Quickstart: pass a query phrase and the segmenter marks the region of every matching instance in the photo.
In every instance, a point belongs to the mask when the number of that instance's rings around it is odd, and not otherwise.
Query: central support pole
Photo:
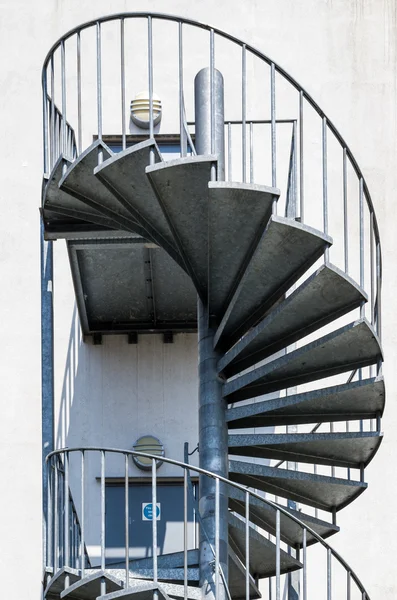
[[[198,298],[198,339],[199,361],[199,447],[200,467],[224,477],[228,477],[228,439],[226,421],[226,403],[222,396],[222,382],[218,376],[217,365],[221,355],[214,348],[214,338],[216,330],[216,324],[212,322],[208,305]],[[218,499],[215,479],[201,475],[199,504],[201,519],[200,542],[200,582],[203,600],[225,600],[228,571],[228,491],[223,483],[218,486]],[[198,154],[216,155],[217,162],[212,170],[212,179],[224,180],[224,110],[223,77],[213,66],[200,71],[195,78],[195,111],[196,149]],[[216,573],[219,560],[219,569]]]

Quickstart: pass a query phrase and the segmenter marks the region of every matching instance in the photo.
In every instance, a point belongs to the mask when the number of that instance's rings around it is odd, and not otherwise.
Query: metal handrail
[[[186,473],[193,472],[213,479],[218,482],[216,488],[219,495],[220,483],[230,486],[241,491],[245,494],[247,510],[246,528],[249,528],[249,513],[250,497],[255,498],[275,511],[277,524],[276,539],[276,545],[278,554],[276,580],[276,586],[280,587],[280,515],[283,515],[298,525],[303,531],[303,578],[304,584],[303,599],[307,600],[306,583],[306,542],[308,533],[321,545],[327,550],[327,571],[330,577],[331,564],[330,560],[333,556],[345,570],[347,575],[348,581],[353,580],[361,593],[363,600],[371,600],[361,581],[355,572],[339,553],[335,550],[318,534],[312,528],[301,521],[286,509],[265,498],[247,487],[204,469],[162,456],[162,462],[182,468]],[[68,467],[70,454],[79,453],[83,458],[88,451],[100,453],[101,461],[101,569],[105,569],[105,543],[104,539],[105,495],[105,453],[124,455],[126,462],[126,469],[125,480],[126,490],[129,482],[128,467],[128,458],[135,456],[150,459],[152,463],[152,495],[156,501],[156,464],[158,456],[125,449],[109,448],[103,448],[94,446],[84,447],[64,448],[50,452],[46,458],[47,465],[53,457],[65,456],[64,464]],[[157,547],[157,524],[155,518],[152,522],[153,530],[153,547]],[[126,585],[129,585],[128,569],[129,565],[129,558],[126,550]],[[157,560],[154,560],[154,577],[157,581]],[[249,575],[249,556],[246,556],[246,568]],[[128,495],[126,491],[126,502],[128,502]],[[186,477],[183,483],[186,487]],[[84,564],[81,570],[84,574]],[[125,519],[128,521],[128,512]],[[128,535],[128,524],[126,532]],[[52,536],[48,535],[47,539]]]

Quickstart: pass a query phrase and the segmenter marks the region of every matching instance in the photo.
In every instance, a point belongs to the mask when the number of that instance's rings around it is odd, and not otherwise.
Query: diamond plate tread
[[[362,303],[367,301],[367,297],[364,291],[347,275],[331,264],[323,265],[255,327],[240,340],[220,361],[218,367],[227,378],[236,374],[317,330],[337,318],[358,307]]]
[[[308,463],[359,469],[361,465],[367,466],[376,453],[382,441],[382,434],[374,432],[352,432],[350,433],[301,433],[279,434],[233,434],[228,436],[229,454],[234,455],[281,460],[303,463]]]
[[[279,189],[253,184],[222,182],[208,182],[208,191],[209,275],[209,309],[211,314],[217,315],[221,314],[221,309],[226,307],[228,297],[243,273],[257,245],[269,219],[273,201],[279,198],[280,193]]]
[[[184,580],[184,568],[158,568],[158,579],[160,579],[169,582],[176,582]],[[143,579],[153,579],[153,568],[144,568],[142,569],[136,569],[134,570],[130,569],[130,577],[134,578]],[[199,581],[199,568],[188,568],[188,581],[192,583],[192,582]]]
[[[333,422],[375,418],[382,415],[385,403],[385,387],[383,377],[362,380],[312,391],[235,407],[227,409],[226,416],[229,429],[237,429],[253,427],[271,427],[322,422]]]
[[[229,403],[243,400],[279,390],[287,387],[291,387],[371,365],[382,359],[382,353],[379,340],[375,332],[366,319],[360,319],[264,365],[226,383],[223,387],[223,393]]]
[[[153,592],[157,591],[159,596],[165,600],[170,600],[164,588],[161,584],[156,584],[153,582],[143,582],[134,586],[99,596],[97,600],[115,600],[119,599],[126,600],[153,600]]]
[[[184,566],[184,553],[182,550],[181,552],[177,552],[160,555],[158,556],[157,561],[158,568],[176,568]],[[150,556],[145,558],[130,560],[130,569],[148,568],[152,568],[153,560]],[[196,549],[192,549],[187,551],[188,566],[199,566],[199,551]]]
[[[276,558],[277,554],[275,544],[270,541],[255,529],[249,525],[249,564],[250,572],[254,574],[256,578],[262,578],[274,576],[276,573]],[[228,513],[229,531],[229,545],[245,565],[246,560],[245,549],[246,524],[242,519],[230,512]],[[281,573],[287,573],[301,568],[302,564],[282,549],[280,552]]]
[[[151,185],[145,174],[145,169],[150,163],[150,153],[153,152],[155,163],[163,162],[155,140],[149,139],[112,156],[94,169],[94,174],[101,182],[117,199],[143,228],[150,233],[152,239],[165,249],[173,254],[177,253],[176,246],[171,230]]]
[[[180,254],[184,260],[187,271],[191,277],[196,288],[203,301],[206,301],[208,284],[208,182],[210,181],[211,167],[217,161],[215,156],[193,156],[169,161],[147,167],[146,172],[159,200],[160,204],[170,226]]]
[[[64,591],[65,587],[65,579],[68,575],[70,585],[72,585],[80,580],[80,575],[78,570],[67,567],[62,567],[50,580],[46,587],[44,591],[44,598],[51,596],[49,595],[57,596]]]
[[[229,461],[229,479],[238,483],[257,489],[327,511],[340,510],[357,498],[367,487],[367,483],[303,472],[238,461]]]
[[[47,227],[53,225],[61,224],[67,229],[76,224],[81,224],[82,221],[87,223],[88,229],[92,231],[92,224],[112,229],[120,229],[119,224],[95,209],[89,206],[80,200],[60,189],[58,185],[63,176],[63,167],[65,163],[69,169],[71,163],[61,156],[56,162],[47,182],[43,187],[43,192],[42,205],[44,222]]]
[[[272,215],[255,251],[242,277],[232,295],[230,301],[216,333],[214,343],[223,350],[227,350],[245,334],[250,328],[258,323],[275,303],[306,271],[322,254],[332,243],[331,238],[321,232],[290,219]]]
[[[60,598],[64,598],[80,600],[94,600],[101,594],[101,581],[104,577],[106,584],[106,589],[109,593],[117,591],[123,588],[123,582],[104,571],[99,570],[99,571],[89,574],[63,591],[60,595]]]
[[[245,567],[242,561],[232,549],[229,545],[228,552],[229,557],[228,564],[228,584],[230,595],[233,600],[246,600],[246,576]],[[249,582],[249,595],[251,600],[261,598],[261,594],[255,582],[254,578],[250,575]]]
[[[267,531],[272,535],[276,535],[276,512],[273,508],[257,498],[250,496],[249,518],[253,524]],[[312,529],[324,539],[338,532],[341,529],[337,526],[319,519],[313,516],[282,506],[284,510],[304,523]],[[281,539],[288,544],[294,547],[298,545],[302,546],[303,542],[303,530],[300,525],[280,512],[280,531]],[[246,503],[245,492],[237,488],[229,486],[229,508],[244,517],[246,513]],[[307,546],[317,542],[316,538],[307,530]]]
[[[98,151],[102,149],[104,161],[114,154],[102,141],[97,140],[79,156],[77,160],[73,162],[59,182],[59,188],[65,192],[75,197],[89,207],[112,219],[120,229],[137,233],[148,239],[151,239],[150,235],[131,215],[125,208],[105,186],[94,176],[94,170],[98,164]]]

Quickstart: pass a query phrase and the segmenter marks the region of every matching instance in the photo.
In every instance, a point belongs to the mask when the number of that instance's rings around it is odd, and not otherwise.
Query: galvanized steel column
[[[199,298],[198,303],[199,392],[199,445],[200,467],[225,477],[228,475],[228,451],[226,419],[226,404],[222,396],[222,382],[218,376],[217,365],[221,355],[214,350],[214,338],[216,327],[210,321],[208,307]],[[216,481],[203,475],[200,479],[200,493],[199,506],[202,519],[202,529],[200,533],[200,582],[203,598],[210,600],[216,597],[216,600],[226,598],[225,581],[227,582],[228,552],[228,508],[227,491],[223,485],[219,485],[219,499],[216,498]],[[219,71],[204,68],[195,78],[195,103],[196,149],[198,154],[216,154],[218,158],[217,179],[224,179],[224,140],[223,77]],[[215,555],[219,546],[219,564],[221,572],[217,577],[215,573],[217,562]]]

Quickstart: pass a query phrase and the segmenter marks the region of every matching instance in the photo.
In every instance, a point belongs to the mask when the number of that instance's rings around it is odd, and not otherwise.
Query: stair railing
[[[134,577],[133,560],[130,556],[130,530],[129,497],[132,472],[132,460],[134,456],[144,458],[151,462],[151,493],[152,507],[157,505],[158,480],[157,469],[158,456],[121,449],[92,447],[58,449],[47,456],[49,489],[46,565],[48,571],[53,571],[53,579],[63,567],[75,569],[76,574],[82,577],[93,572],[89,567],[85,551],[86,543],[89,551],[91,545],[100,547],[97,565],[90,558],[94,569],[104,571],[108,568],[106,561],[106,484],[117,482],[124,486],[124,505],[125,565],[122,575],[125,587],[132,585]],[[269,574],[275,577],[276,600],[280,600],[283,579],[282,566],[288,556],[295,554],[300,568],[301,599],[308,600],[308,587],[316,573],[310,571],[310,561],[307,550],[309,545],[315,543],[324,549],[327,575],[326,594],[327,600],[351,599],[352,587],[361,593],[362,600],[369,600],[369,596],[357,575],[341,556],[318,534],[286,509],[271,502],[247,487],[194,466],[164,457],[162,460],[174,477],[181,470],[184,494],[183,523],[183,540],[184,570],[188,569],[188,514],[187,505],[189,472],[216,480],[215,516],[217,528],[220,520],[219,505],[220,487],[224,486],[238,494],[240,510],[240,516],[236,515],[237,533],[240,527],[240,549],[245,571],[245,599],[250,600],[254,583],[250,561],[256,558],[250,551],[252,524],[256,521],[251,509],[252,500],[260,503],[266,511],[267,522],[260,525],[275,537],[274,552],[274,573],[271,568]],[[64,522],[64,531],[68,531],[70,520],[69,485],[77,502],[75,508],[80,524],[78,562],[71,560],[70,536],[61,536],[61,518]],[[158,566],[158,537],[157,520],[152,518],[152,537],[151,550],[153,559],[152,580],[161,582],[161,570]],[[287,522],[293,522],[300,532],[299,543],[291,544],[284,527]],[[221,584],[219,557],[215,551],[214,589],[219,591]],[[343,582],[332,577],[333,560],[343,568],[345,574]],[[63,465],[64,488],[60,486],[59,464]],[[188,594],[186,574],[184,575],[186,598]],[[87,456],[94,457],[87,464]],[[99,508],[98,520],[95,514]],[[51,590],[51,580],[47,586]]]

